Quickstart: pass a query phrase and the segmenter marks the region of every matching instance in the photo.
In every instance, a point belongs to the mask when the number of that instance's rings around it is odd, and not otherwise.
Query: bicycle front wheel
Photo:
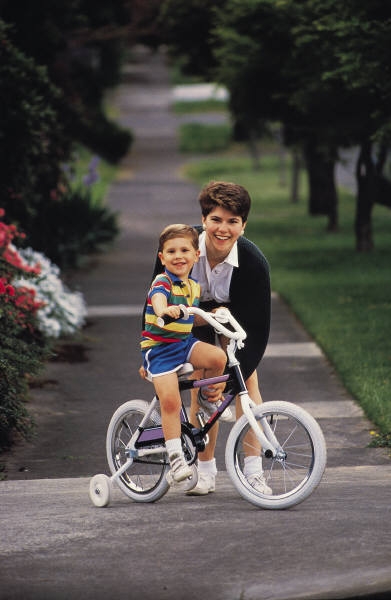
[[[255,419],[269,439],[273,433],[280,447],[280,451],[276,457],[262,456],[263,467],[267,486],[272,489],[272,494],[265,494],[258,491],[248,482],[244,473],[244,457],[252,455],[262,455],[262,451],[250,426],[247,419],[244,415],[239,419],[230,432],[227,442],[225,457],[227,471],[235,487],[242,497],[256,506],[267,509],[283,509],[291,507],[303,501],[314,491],[321,481],[326,465],[326,446],[323,434],[316,420],[303,409],[289,402],[277,401],[268,401],[254,409]]]
[[[169,468],[166,451],[159,453],[135,458],[124,472],[116,481],[120,489],[129,497],[138,502],[153,502],[159,499],[168,491],[169,487],[166,477]],[[106,448],[107,458],[110,470],[113,475],[127,462],[128,456],[126,452],[127,446],[131,438],[136,431],[141,421],[149,408],[149,404],[142,400],[131,400],[120,406],[113,415],[108,428],[106,440]],[[158,410],[154,410],[146,427],[160,424],[160,415]]]

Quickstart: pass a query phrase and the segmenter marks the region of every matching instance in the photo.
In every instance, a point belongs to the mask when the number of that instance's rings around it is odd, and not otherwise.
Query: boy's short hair
[[[184,224],[172,224],[165,227],[161,233],[159,239],[159,252],[162,252],[164,245],[168,240],[180,237],[186,237],[190,238],[192,244],[195,250],[199,250],[199,235],[196,229],[190,225]]]
[[[211,181],[201,189],[198,199],[200,204],[203,217],[205,217],[213,210],[217,207],[223,208],[242,218],[245,223],[247,220],[251,205],[251,199],[249,194],[243,186],[234,183],[221,181]]]

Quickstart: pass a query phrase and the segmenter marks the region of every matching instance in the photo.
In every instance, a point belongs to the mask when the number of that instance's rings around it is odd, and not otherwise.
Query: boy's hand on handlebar
[[[189,317],[189,313],[184,305],[170,305],[172,306],[165,307],[158,311],[155,309],[156,314],[159,315],[157,319],[157,324],[159,327],[163,327],[168,324],[180,318],[187,320]]]
[[[181,310],[180,306],[174,305],[168,307],[162,311],[160,315],[157,316],[162,317],[165,315],[167,315],[173,319],[178,319],[181,315]]]

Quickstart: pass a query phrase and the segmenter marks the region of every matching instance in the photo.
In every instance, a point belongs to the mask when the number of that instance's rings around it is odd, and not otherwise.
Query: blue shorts
[[[156,345],[146,350],[142,351],[143,357],[143,365],[149,376],[154,377],[172,373],[180,369],[184,363],[189,361],[194,345],[200,341],[192,335],[189,335],[187,339],[182,341]]]

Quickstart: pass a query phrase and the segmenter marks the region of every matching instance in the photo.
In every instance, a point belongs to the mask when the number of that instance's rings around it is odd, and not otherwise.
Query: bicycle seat
[[[184,363],[181,368],[177,371],[178,379],[182,380],[187,378],[194,370],[193,365],[190,363]]]
[[[181,368],[177,371],[177,375],[179,380],[183,380],[187,378],[194,370],[194,369],[191,363],[184,363]],[[146,379],[150,382],[152,382],[152,378],[148,375],[147,374]]]

